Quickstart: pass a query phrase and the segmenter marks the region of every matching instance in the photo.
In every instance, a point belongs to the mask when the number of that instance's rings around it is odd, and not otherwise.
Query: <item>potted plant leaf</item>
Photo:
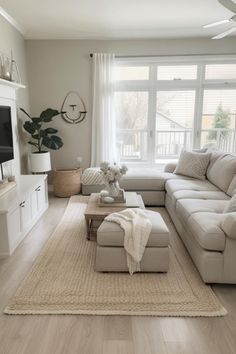
[[[45,123],[51,122],[53,118],[57,116],[61,113],[57,110],[49,108],[45,110],[41,113],[39,117],[32,117],[22,108],[19,109],[30,119],[24,122],[23,126],[27,133],[31,134],[31,140],[27,142],[36,148],[36,151],[32,152],[30,157],[31,163],[31,172],[45,172],[51,170],[50,152],[44,148],[55,150],[60,149],[63,145],[62,139],[56,134],[58,131],[57,129],[49,127],[45,127]]]

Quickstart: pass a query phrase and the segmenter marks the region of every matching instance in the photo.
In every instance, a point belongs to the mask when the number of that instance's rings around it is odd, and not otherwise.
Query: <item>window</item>
[[[236,90],[216,90],[208,89],[204,91],[202,122],[201,145],[202,146],[206,145],[215,147],[220,150],[225,151],[230,151],[234,152],[236,124]]]
[[[208,80],[217,80],[215,79],[222,80],[228,80],[236,79],[236,64],[212,64],[210,65],[206,65],[206,71],[205,78]]]
[[[176,91],[167,90],[169,91],[157,91],[156,123],[155,121],[156,128],[155,147],[155,160],[161,157],[174,157],[178,156],[182,148],[191,148],[192,144],[192,133],[194,118],[195,96],[195,90],[183,91],[182,90]]]
[[[163,58],[147,61],[143,59],[117,61],[116,72],[116,79],[115,108],[117,127],[117,147],[122,161],[155,163],[163,159],[177,158],[182,148],[198,148],[206,145],[215,147],[225,151],[236,152],[236,58],[230,58],[231,63],[226,63],[229,58],[225,58],[225,63],[219,58],[202,57],[180,58]]]
[[[132,91],[130,92],[118,92],[115,94],[116,110],[116,119],[118,131],[117,141],[119,156],[122,156],[122,159],[129,160],[147,160],[147,138],[148,116],[148,92],[140,92]]]
[[[126,80],[124,81],[133,80],[148,80],[149,76],[149,67],[147,66],[117,66],[115,69],[115,79],[118,80]]]
[[[197,78],[197,65],[190,65],[186,66],[182,65],[177,65],[175,66],[158,66],[157,71],[157,79],[160,80],[193,80]]]

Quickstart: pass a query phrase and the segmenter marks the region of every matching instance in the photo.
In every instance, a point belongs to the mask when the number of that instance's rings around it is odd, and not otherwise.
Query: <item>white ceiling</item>
[[[0,5],[24,30],[25,37],[32,39],[43,39],[80,38],[84,39],[135,38],[166,38],[189,37],[210,37],[230,28],[233,24],[225,24],[215,28],[203,29],[201,25],[212,22],[231,17],[232,13],[220,5],[217,0],[47,0],[0,0]]]

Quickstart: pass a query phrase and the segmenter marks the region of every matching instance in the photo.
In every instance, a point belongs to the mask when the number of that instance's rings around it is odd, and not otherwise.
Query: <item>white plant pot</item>
[[[51,165],[50,152],[43,152],[41,153],[31,153],[30,157],[31,163],[31,172],[39,173],[40,172],[46,172],[51,170]]]

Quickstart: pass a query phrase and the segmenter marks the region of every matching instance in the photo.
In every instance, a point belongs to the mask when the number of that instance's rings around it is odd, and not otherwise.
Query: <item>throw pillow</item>
[[[236,194],[233,195],[233,196],[227,204],[225,208],[224,209],[224,213],[227,213],[236,212]]]
[[[202,148],[200,149],[193,149],[193,152],[201,153],[205,153],[209,150],[206,148]]]
[[[205,179],[206,171],[211,157],[211,153],[203,153],[191,152],[184,150],[182,150],[178,163],[174,172],[175,174],[179,174],[190,177],[198,179],[203,180]]]

